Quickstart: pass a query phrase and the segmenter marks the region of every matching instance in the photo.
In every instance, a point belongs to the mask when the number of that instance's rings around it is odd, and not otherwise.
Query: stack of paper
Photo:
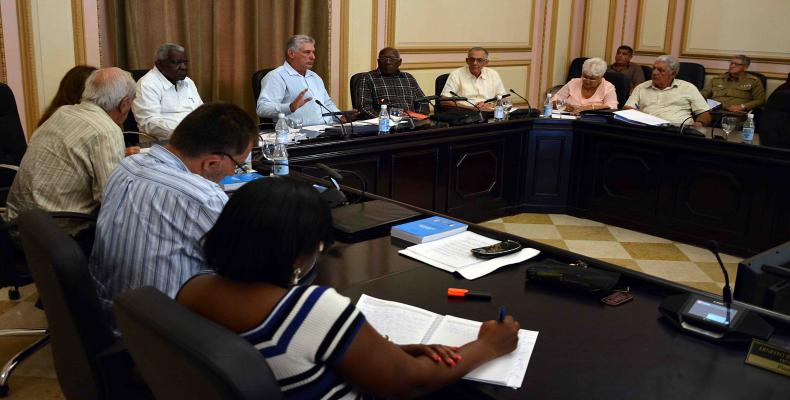
[[[659,126],[670,125],[669,121],[632,109],[627,110],[614,111],[615,119],[625,122],[640,125]]]
[[[449,272],[457,272],[466,279],[475,279],[488,274],[504,266],[523,262],[539,254],[538,250],[530,248],[525,248],[515,253],[488,260],[484,260],[474,257],[470,249],[493,245],[499,241],[469,231],[465,231],[442,239],[409,247],[398,252],[401,254]]]
[[[451,316],[444,316],[416,307],[401,303],[374,298],[363,294],[356,305],[374,329],[383,335],[387,335],[395,344],[441,344],[449,346],[461,346],[477,339],[481,324],[483,323]],[[518,333],[519,341],[516,350],[486,363],[468,373],[463,379],[471,380],[517,388],[521,387],[539,332],[520,329]]]

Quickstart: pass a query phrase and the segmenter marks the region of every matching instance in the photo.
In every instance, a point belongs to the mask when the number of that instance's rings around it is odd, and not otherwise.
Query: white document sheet
[[[669,121],[662,119],[640,111],[632,109],[626,110],[614,111],[615,118],[623,121],[628,122],[644,125],[656,126],[669,125],[670,123]]]

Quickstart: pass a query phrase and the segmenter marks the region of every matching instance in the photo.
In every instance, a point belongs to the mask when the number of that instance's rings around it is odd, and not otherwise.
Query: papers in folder
[[[371,325],[382,335],[387,335],[395,344],[441,344],[449,346],[461,346],[477,339],[481,322],[450,316],[444,316],[413,306],[397,302],[382,300],[363,294],[356,305]],[[486,363],[468,373],[463,379],[471,380],[517,388],[521,387],[539,332],[520,329],[518,333],[519,340],[516,350]]]
[[[639,125],[660,126],[670,125],[670,121],[668,121],[640,111],[632,109],[627,109],[629,110],[614,111],[615,119],[625,122]]]
[[[466,279],[472,280],[486,275],[504,266],[515,264],[525,261],[539,254],[538,250],[530,248],[525,248],[516,253],[488,260],[484,260],[474,257],[470,249],[492,245],[500,241],[467,231],[461,233],[431,242],[411,246],[398,252],[401,254],[449,272],[457,272]]]

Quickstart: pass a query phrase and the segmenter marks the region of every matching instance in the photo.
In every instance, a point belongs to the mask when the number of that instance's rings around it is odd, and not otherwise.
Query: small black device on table
[[[510,240],[505,240],[505,241],[493,244],[494,245],[471,249],[472,254],[477,258],[486,259],[490,259],[514,253],[521,249],[520,243]]]

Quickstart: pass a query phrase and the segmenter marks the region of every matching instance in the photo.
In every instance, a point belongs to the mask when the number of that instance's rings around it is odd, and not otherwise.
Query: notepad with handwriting
[[[461,346],[477,339],[481,322],[450,316],[444,316],[407,304],[379,299],[363,294],[358,301],[357,306],[371,325],[380,333],[388,336],[395,344],[441,344],[449,346]],[[464,379],[517,388],[521,387],[539,332],[520,329],[518,334],[519,342],[516,350],[482,365],[467,374]]]

